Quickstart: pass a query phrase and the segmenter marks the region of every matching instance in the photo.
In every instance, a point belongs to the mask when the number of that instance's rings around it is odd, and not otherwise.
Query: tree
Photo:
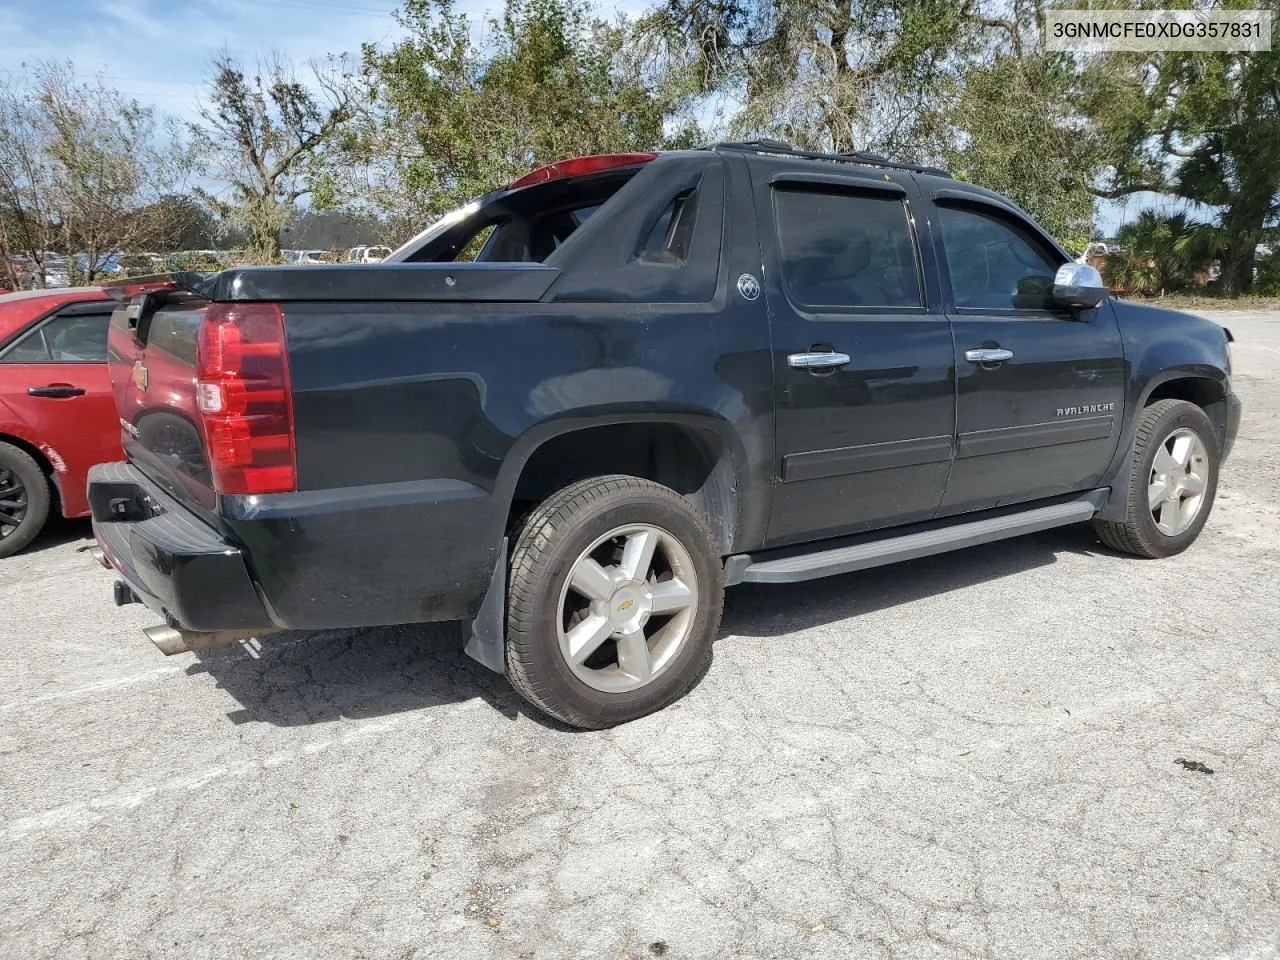
[[[226,185],[223,197],[203,191],[202,198],[228,221],[246,229],[249,256],[276,260],[280,252],[280,235],[289,220],[296,202],[311,191],[317,174],[343,126],[353,116],[349,92],[333,74],[314,69],[316,93],[298,80],[292,64],[278,53],[260,64],[254,76],[248,76],[238,62],[225,52],[214,59],[215,75],[210,83],[208,102],[200,108],[204,123],[191,129],[205,157],[205,173]]]
[[[380,242],[386,230],[386,225],[367,212],[356,210],[309,210],[296,212],[287,230],[289,246],[298,249],[344,249],[361,244],[375,244]]]
[[[161,226],[154,233],[154,240],[150,246],[156,251],[165,252],[176,250],[212,249],[217,241],[219,229],[216,221],[208,209],[192,196],[170,194],[161,197],[155,204],[141,211],[142,215],[152,217]]]
[[[666,64],[694,70],[707,94],[727,97],[741,106],[727,125],[737,135],[767,135],[811,149],[846,152],[870,149],[895,157],[911,158],[932,134],[929,125],[939,88],[961,74],[994,33],[1017,40],[1018,21],[985,11],[983,0],[870,0],[836,3],[819,0],[670,0],[665,8],[645,21],[643,28],[666,37]],[[991,4],[1002,12],[1006,4]]]
[[[1206,267],[1219,242],[1218,230],[1190,218],[1184,213],[1163,216],[1148,209],[1119,230],[1116,239],[1123,248],[1121,253],[1110,257],[1105,271],[1107,282],[1112,286],[1141,293],[1170,293],[1194,285],[1200,272]]]
[[[1090,69],[1089,111],[1112,145],[1108,172],[1098,192],[1105,197],[1118,197],[1145,190],[1167,193],[1221,209],[1223,289],[1231,296],[1249,291],[1252,281],[1254,254],[1268,224],[1280,214],[1280,49],[1256,53],[1170,52],[1147,54],[1115,54],[1095,60]],[[1257,4],[1226,0],[1223,7],[1243,9]]]
[[[665,68],[693,69],[709,99],[726,98],[741,105],[725,124],[735,136],[768,135],[811,149],[843,153],[866,149],[894,158],[939,163],[955,175],[1009,195],[1071,248],[1081,248],[1089,237],[1098,162],[1094,138],[1072,102],[1078,72],[1069,58],[1044,52],[1039,4],[1030,0],[888,0],[835,4],[809,0],[674,0],[641,26],[665,39],[658,58]]]
[[[489,18],[483,43],[467,17],[455,11],[448,0],[409,0],[396,16],[407,35],[386,52],[366,45],[363,55],[361,116],[345,146],[352,174],[345,185],[332,178],[325,200],[334,203],[359,196],[390,218],[392,233],[401,237],[416,233],[428,220],[541,164],[576,155],[686,145],[696,139],[696,129],[686,123],[666,124],[680,106],[678,95],[649,83],[627,53],[627,30],[591,18],[581,0],[508,0],[501,17]]]
[[[81,84],[69,63],[40,62],[18,81],[0,81],[0,251],[11,283],[17,280],[10,256],[21,255],[32,265],[36,284],[44,285],[47,254],[54,250],[84,255],[80,279],[92,282],[109,253],[148,242],[163,228],[167,211],[153,206],[160,196],[180,184],[187,170],[185,149],[174,129],[165,129],[153,112],[97,80]]]
[[[1096,181],[1104,150],[1097,132],[1078,107],[1080,73],[1073,58],[1043,50],[1043,32],[1034,16],[1012,24],[1009,32],[995,30],[986,49],[973,57],[958,77],[942,85],[930,125],[943,165],[958,177],[1002,193],[1024,208],[1069,250],[1081,251],[1091,238]]]

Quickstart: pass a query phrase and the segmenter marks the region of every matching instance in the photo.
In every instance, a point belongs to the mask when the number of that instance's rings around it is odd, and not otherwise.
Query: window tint
[[[942,206],[939,210],[939,221],[955,305],[960,308],[1007,309],[1048,309],[1054,275],[1059,265],[1029,237],[998,216],[970,208]]]
[[[146,339],[147,347],[160,350],[179,360],[189,363],[194,363],[197,332],[202,311],[190,312],[178,310],[161,310],[154,314]]]
[[[592,204],[587,206],[555,213],[541,219],[533,229],[529,247],[529,259],[538,262],[544,262],[583,223],[598,210],[601,204]]]
[[[50,362],[70,363],[81,362],[105,362],[107,350],[107,335],[110,313],[56,316],[17,342],[4,354],[3,361],[11,363]]]
[[[923,304],[915,253],[902,198],[890,195],[778,189],[774,199],[785,281],[793,300],[803,305],[849,307],[918,307]]]
[[[497,224],[490,224],[480,229],[466,244],[454,259],[454,262],[471,262],[476,261],[489,239],[496,229]]]
[[[45,344],[42,329],[34,330],[13,344],[4,354],[2,358],[4,362],[15,363],[49,362],[49,354]]]

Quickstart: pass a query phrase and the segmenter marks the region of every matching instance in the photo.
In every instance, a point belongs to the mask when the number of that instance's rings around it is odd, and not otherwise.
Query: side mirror
[[[1109,292],[1096,268],[1089,265],[1076,262],[1068,262],[1060,267],[1055,275],[1051,291],[1054,301],[1060,305],[1078,309],[1088,309],[1097,307],[1107,299]]]

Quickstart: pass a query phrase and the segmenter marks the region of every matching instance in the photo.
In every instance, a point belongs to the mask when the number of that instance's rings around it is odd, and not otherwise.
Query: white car
[[[324,249],[312,249],[310,250],[286,250],[282,251],[282,255],[285,262],[293,264],[320,264],[326,262],[323,258],[326,252]]]
[[[392,253],[391,248],[384,246],[361,246],[352,247],[347,252],[346,263],[373,263],[382,261]]]

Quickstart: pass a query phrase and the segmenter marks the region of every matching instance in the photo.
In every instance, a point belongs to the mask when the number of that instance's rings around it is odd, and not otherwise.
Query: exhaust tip
[[[207,632],[181,630],[167,625],[159,625],[143,629],[144,633],[159,650],[168,656],[233,644],[268,634],[273,631],[259,631],[227,630]]]
[[[191,651],[181,631],[165,625],[144,628],[143,632],[159,650],[167,656]]]

